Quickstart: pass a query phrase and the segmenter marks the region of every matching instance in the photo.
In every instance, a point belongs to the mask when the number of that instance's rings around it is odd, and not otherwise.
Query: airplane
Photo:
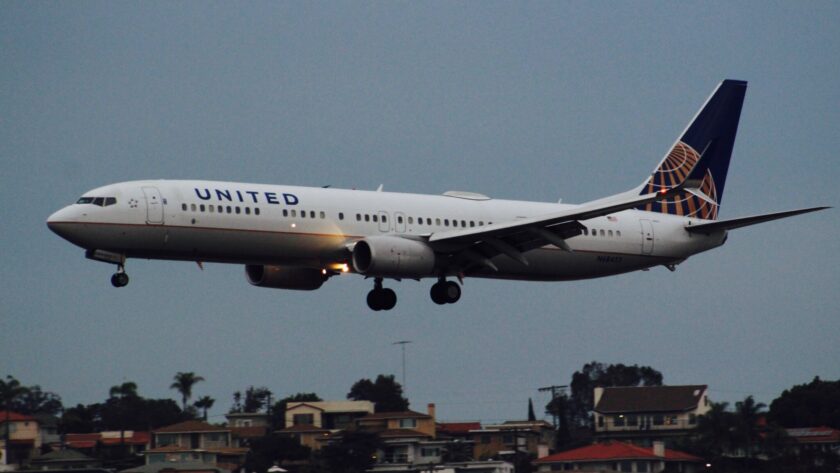
[[[367,305],[374,311],[394,309],[397,299],[396,292],[383,286],[383,280],[436,279],[429,293],[436,304],[456,303],[465,277],[537,281],[563,281],[602,277],[660,266],[673,270],[690,256],[724,245],[729,230],[828,208],[814,207],[725,220],[717,219],[747,85],[746,81],[724,80],[718,85],[652,173],[635,189],[577,205],[492,199],[480,193],[453,191],[432,195],[355,190],[192,180],[147,180],[116,183],[88,191],[74,203],[50,215],[46,223],[51,231],[85,250],[86,257],[118,266],[110,281],[114,287],[127,286],[126,259],[138,258],[243,264],[247,281],[258,287],[313,291],[333,276],[353,272],[373,279],[374,286],[367,296]]]

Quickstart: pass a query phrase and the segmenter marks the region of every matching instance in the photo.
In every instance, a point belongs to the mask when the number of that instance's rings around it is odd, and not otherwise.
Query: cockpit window
[[[75,203],[80,204],[91,204],[103,207],[106,206],[114,205],[118,202],[115,197],[82,197]]]

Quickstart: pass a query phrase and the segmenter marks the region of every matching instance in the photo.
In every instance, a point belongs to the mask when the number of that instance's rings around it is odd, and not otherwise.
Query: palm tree
[[[759,437],[759,429],[758,422],[762,411],[767,405],[763,403],[756,403],[751,395],[746,397],[743,401],[736,402],[735,407],[735,427],[736,437],[741,445],[745,448],[746,458],[752,458],[752,453],[753,441]]]
[[[182,407],[185,412],[187,411],[187,403],[192,394],[192,389],[193,385],[204,380],[204,378],[200,376],[196,376],[193,372],[178,372],[174,377],[174,381],[170,387],[170,388],[178,391],[182,397]]]
[[[731,450],[733,442],[733,437],[734,423],[733,414],[727,410],[729,403],[724,402],[720,403],[712,403],[710,410],[698,418],[697,429],[699,445],[703,455],[714,458],[720,457]]]
[[[198,399],[194,404],[195,407],[203,410],[203,420],[207,422],[207,413],[208,409],[212,408],[215,402],[213,398],[205,395]]]

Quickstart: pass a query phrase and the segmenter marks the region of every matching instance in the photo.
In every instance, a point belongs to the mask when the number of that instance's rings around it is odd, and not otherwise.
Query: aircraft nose
[[[67,223],[72,222],[77,220],[75,212],[70,209],[70,207],[65,207],[55,212],[48,217],[46,222],[49,229],[58,235],[66,238],[66,233],[65,228]]]

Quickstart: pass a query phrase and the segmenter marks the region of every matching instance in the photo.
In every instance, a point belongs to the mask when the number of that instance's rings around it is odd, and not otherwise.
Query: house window
[[[293,417],[293,425],[314,425],[314,414],[295,414]]]
[[[628,461],[621,461],[623,462],[619,462],[619,471],[623,472],[632,473],[633,469],[632,468],[632,463],[634,462]]]
[[[482,435],[481,438],[481,443],[484,444],[490,444],[491,442],[491,436],[489,435]]]
[[[425,447],[421,448],[421,456],[426,457],[436,457],[440,456],[440,449],[436,447]]]
[[[697,423],[697,418],[696,414],[692,413],[690,413],[689,416],[689,421],[688,419],[689,424],[693,425]]]
[[[157,446],[159,447],[171,445],[177,445],[177,435],[171,434],[157,434]]]
[[[623,415],[619,415],[614,417],[614,425],[618,427],[624,426],[625,424],[625,419]]]
[[[631,415],[627,416],[627,425],[630,426],[637,426],[638,424],[638,416],[634,415]]]
[[[604,416],[597,416],[598,418],[598,427],[603,427],[604,425]]]
[[[636,472],[641,473],[647,473],[649,470],[649,466],[648,462],[640,461],[636,463]]]
[[[411,418],[409,419],[400,419],[399,426],[401,428],[415,428],[417,423],[415,419]]]
[[[514,443],[514,439],[513,435],[512,435],[507,434],[502,436],[502,442],[505,444],[512,444]]]
[[[659,426],[663,425],[664,421],[664,419],[663,415],[659,414],[653,416],[653,425],[657,425]]]

